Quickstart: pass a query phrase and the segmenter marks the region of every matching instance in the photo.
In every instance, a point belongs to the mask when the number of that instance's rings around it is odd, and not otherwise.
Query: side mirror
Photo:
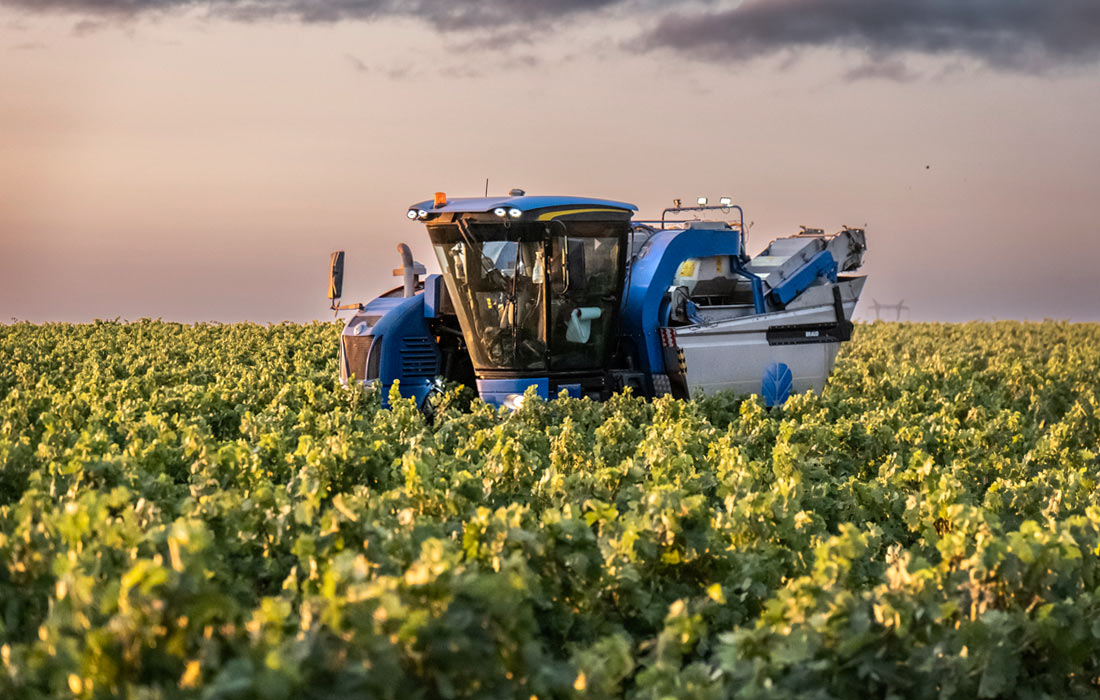
[[[330,269],[328,293],[328,298],[331,300],[339,299],[342,295],[342,288],[344,261],[344,251],[336,251],[331,254],[330,263]]]

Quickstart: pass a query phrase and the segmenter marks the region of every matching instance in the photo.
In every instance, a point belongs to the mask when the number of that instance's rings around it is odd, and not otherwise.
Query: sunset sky
[[[872,320],[871,300],[907,302],[912,320],[1041,319],[1100,320],[1100,4],[1092,0],[790,0],[659,2],[655,0],[412,0],[0,0],[0,321],[132,319],[295,321],[330,318],[325,297],[328,253],[346,249],[345,302],[365,301],[395,284],[396,244],[405,240],[431,271],[435,269],[424,228],[405,219],[406,206],[442,189],[454,198],[521,187],[531,194],[574,194],[631,201],[653,216],[674,199],[729,195],[746,208],[750,253],[803,224],[834,230],[846,225],[868,227],[867,286],[858,317]]]

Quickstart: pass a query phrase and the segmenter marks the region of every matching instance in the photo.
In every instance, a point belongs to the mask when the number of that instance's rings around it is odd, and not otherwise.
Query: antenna
[[[486,178],[485,185],[485,195],[483,196],[487,197],[488,195],[489,182],[489,178]]]

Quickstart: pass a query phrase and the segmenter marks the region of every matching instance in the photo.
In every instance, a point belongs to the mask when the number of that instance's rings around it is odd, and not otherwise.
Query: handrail
[[[747,259],[746,252],[746,231],[744,223],[744,212],[740,205],[720,205],[713,205],[679,206],[669,207],[664,209],[660,220],[632,220],[632,223],[659,223],[663,229],[669,223],[687,223],[693,220],[686,219],[675,221],[668,221],[666,216],[670,213],[677,213],[695,211],[711,211],[718,210],[729,213],[735,209],[740,217],[737,221],[725,221],[731,226],[736,226],[740,234],[741,259]]]
[[[663,210],[661,220],[662,224],[664,223],[668,213],[678,213],[686,211],[698,211],[721,210],[728,213],[733,210],[737,210],[739,214],[739,225],[742,230],[744,229],[744,216],[743,209],[738,205],[723,205],[700,205],[684,207],[680,206],[669,207]]]

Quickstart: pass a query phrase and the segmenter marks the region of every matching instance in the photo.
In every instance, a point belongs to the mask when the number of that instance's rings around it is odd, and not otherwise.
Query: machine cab
[[[544,397],[567,387],[574,396],[602,390],[611,354],[615,349],[633,204],[583,198],[528,197],[515,190],[511,197],[459,199],[449,202],[441,198],[412,207],[408,214],[426,225],[471,357],[481,395],[493,398],[520,395],[533,384]]]

